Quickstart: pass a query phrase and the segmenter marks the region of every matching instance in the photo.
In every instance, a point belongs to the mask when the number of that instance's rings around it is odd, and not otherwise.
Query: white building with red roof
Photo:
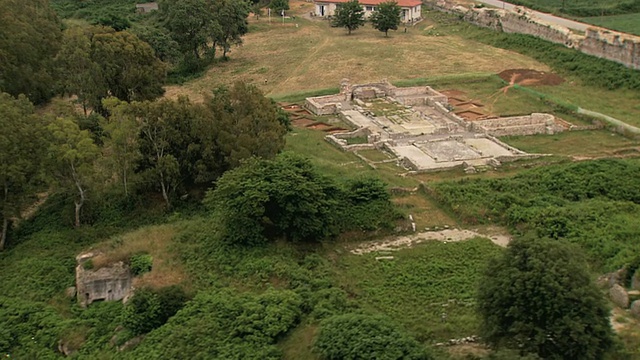
[[[401,22],[406,23],[413,22],[421,19],[421,7],[422,3],[421,0],[395,0],[402,9],[401,16]],[[318,16],[325,17],[334,16],[336,8],[342,4],[347,2],[350,0],[314,0],[315,8],[315,15]],[[360,5],[363,6],[365,18],[368,18],[373,12],[377,10],[378,5],[389,0],[359,0]]]

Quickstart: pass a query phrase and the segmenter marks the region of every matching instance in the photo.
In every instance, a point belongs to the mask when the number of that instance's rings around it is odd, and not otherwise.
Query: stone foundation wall
[[[470,123],[470,130],[473,131],[489,134],[493,136],[509,136],[524,135],[547,134],[551,134],[564,131],[563,127],[556,124],[554,116],[549,114],[535,113],[525,116],[491,119],[474,121]]]
[[[344,95],[340,94],[335,95],[331,95],[308,98],[305,99],[304,107],[311,112],[317,115],[328,115],[335,114],[339,111],[338,104],[344,100]]]
[[[515,33],[531,35],[578,50],[586,54],[617,62],[634,69],[640,69],[640,37],[597,27],[588,28],[584,35],[575,33],[566,27],[550,24],[535,17],[528,8],[518,7],[513,11],[500,9],[480,8],[469,8],[459,5],[451,0],[426,0],[426,4],[437,10],[462,16],[465,20],[475,25],[509,33]]]

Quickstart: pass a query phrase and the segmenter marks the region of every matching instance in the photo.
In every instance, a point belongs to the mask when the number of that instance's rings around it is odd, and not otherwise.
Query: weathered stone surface
[[[614,284],[610,289],[609,294],[611,299],[615,305],[625,309],[629,307],[629,296],[627,292],[623,287],[618,284]]]
[[[640,300],[637,300],[633,302],[630,307],[630,311],[633,316],[640,319]]]
[[[86,262],[96,255],[92,253],[82,254],[77,257],[76,276],[77,297],[81,306],[86,306],[95,301],[101,300],[106,301],[118,301],[128,296],[132,290],[132,275],[128,266],[121,261],[110,265],[110,266],[97,269],[86,268]]]
[[[636,270],[632,278],[631,285],[631,289],[636,290],[640,290],[640,269]]]
[[[73,287],[68,287],[65,291],[65,295],[70,298],[72,298],[76,296],[76,287],[72,286]]]

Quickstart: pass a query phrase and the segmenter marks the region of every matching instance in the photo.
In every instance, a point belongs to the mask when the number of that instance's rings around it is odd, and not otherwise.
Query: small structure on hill
[[[112,264],[108,266],[95,269],[91,266],[92,260],[97,254],[92,252],[81,254],[77,256],[76,276],[77,298],[81,306],[85,307],[95,301],[119,301],[128,298],[132,292],[132,282],[133,276],[128,265],[121,261]]]
[[[149,3],[144,3],[136,4],[136,11],[139,13],[143,14],[148,13],[152,11],[156,11],[158,10],[158,6],[157,2],[147,2]]]

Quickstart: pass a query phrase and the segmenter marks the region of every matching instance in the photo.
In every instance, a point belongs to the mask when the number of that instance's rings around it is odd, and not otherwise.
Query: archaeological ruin
[[[117,301],[125,299],[132,294],[132,282],[133,276],[128,265],[125,264],[121,261],[110,265],[110,266],[93,269],[92,265],[92,259],[98,254],[91,252],[77,255],[76,278],[77,298],[80,305],[85,307],[96,301]]]
[[[498,166],[503,162],[543,156],[539,154],[528,154],[498,140],[495,136],[543,134],[551,134],[565,130],[566,126],[552,115],[535,113],[531,115],[501,118],[480,118],[472,121],[464,119],[453,112],[447,96],[428,86],[399,88],[386,81],[368,84],[352,85],[344,79],[339,94],[307,98],[305,102],[305,108],[316,115],[337,115],[356,130],[348,132],[338,132],[327,135],[326,140],[346,151],[377,149],[393,155],[401,165],[412,171],[423,172],[449,169],[459,167],[470,173],[480,166]]]

